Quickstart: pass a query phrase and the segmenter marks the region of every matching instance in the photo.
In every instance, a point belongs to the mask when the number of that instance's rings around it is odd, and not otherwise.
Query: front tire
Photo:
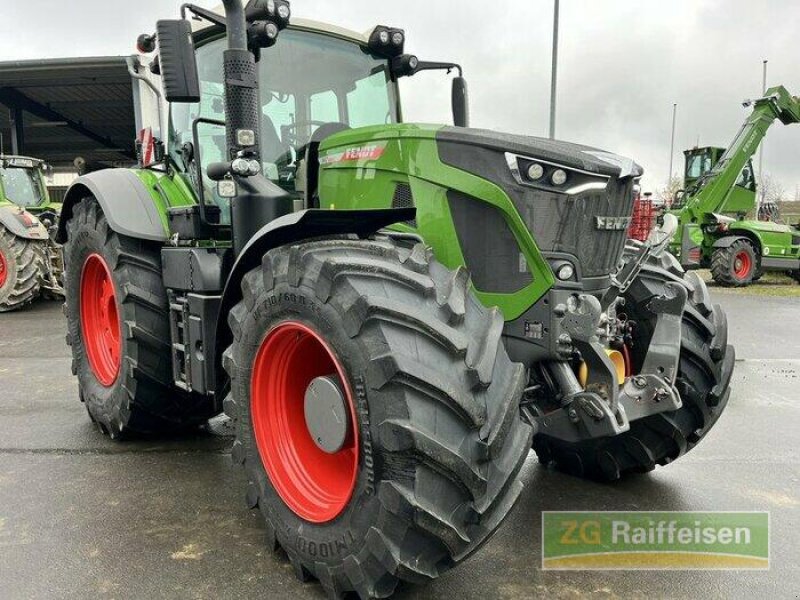
[[[173,385],[167,299],[162,280],[160,250],[158,245],[120,235],[111,230],[99,204],[92,198],[86,198],[74,207],[73,216],[67,224],[68,240],[64,246],[66,299],[65,312],[68,323],[67,343],[71,346],[73,358],[72,371],[78,378],[80,395],[92,419],[103,432],[114,438],[131,434],[161,434],[184,430],[203,423],[214,414],[209,400],[179,391]]]
[[[45,265],[45,242],[20,239],[0,224],[0,313],[18,310],[32,303],[41,294],[41,286]]]
[[[741,239],[734,242],[729,246],[715,249],[712,256],[711,265],[711,273],[714,280],[718,285],[725,287],[746,287],[755,281],[758,274],[761,270],[759,257],[752,243],[747,240]]]
[[[647,263],[626,294],[625,313],[638,323],[631,350],[634,373],[640,368],[649,347],[655,324],[655,316],[646,309],[651,299],[664,294],[666,282],[682,282],[689,288],[689,299],[683,318],[679,367],[675,385],[684,405],[676,411],[657,414],[632,422],[628,431],[614,437],[588,440],[574,444],[538,437],[533,442],[541,463],[575,476],[602,481],[614,481],[626,475],[652,471],[658,465],[667,465],[693,449],[715,424],[726,406],[730,393],[730,383],[735,360],[735,349],[727,344],[728,328],[726,315],[719,305],[712,304],[705,284],[695,272],[684,273],[670,255],[661,260],[653,259]]]
[[[487,310],[470,294],[465,270],[451,272],[433,260],[425,246],[402,247],[389,240],[367,241],[336,239],[280,248],[267,253],[262,266],[243,278],[243,300],[229,313],[234,342],[224,356],[233,387],[224,407],[238,429],[232,457],[247,470],[249,507],[261,509],[272,549],[283,546],[299,578],[316,577],[332,598],[353,591],[363,598],[389,597],[400,581],[421,582],[430,581],[471,554],[495,531],[515,503],[523,485],[515,479],[530,449],[532,428],[519,417],[519,403],[527,377],[523,366],[510,362],[501,342],[503,320],[497,310]],[[329,455],[300,446],[314,442],[304,431],[302,391],[319,375],[339,376],[351,426],[343,446]],[[293,481],[307,492],[287,490]]]

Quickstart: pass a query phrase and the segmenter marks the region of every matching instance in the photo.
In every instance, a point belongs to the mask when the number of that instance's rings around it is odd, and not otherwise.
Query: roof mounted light
[[[394,58],[402,55],[404,51],[405,39],[405,34],[404,30],[382,26],[375,27],[370,35],[368,44],[369,50],[378,55],[388,58]]]
[[[289,0],[251,0],[246,7],[245,12],[248,23],[248,37],[251,50],[257,53],[260,49],[272,47],[277,41],[280,31],[288,27],[291,14]]]
[[[290,2],[287,0],[250,0],[245,9],[246,18],[248,22],[253,23],[257,21],[269,21],[275,23],[279,29],[283,29],[289,24],[291,13]]]
[[[416,56],[412,55],[402,55],[392,59],[390,64],[392,75],[396,78],[410,76],[415,74],[419,66],[420,62]]]

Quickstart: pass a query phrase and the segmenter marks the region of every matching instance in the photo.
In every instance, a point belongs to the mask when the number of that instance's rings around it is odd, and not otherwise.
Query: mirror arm
[[[227,27],[227,21],[225,17],[207,9],[195,5],[190,3],[186,3],[181,6],[181,17],[185,20],[187,11],[192,13],[194,19],[199,20],[203,19],[209,22],[222,27]]]
[[[458,76],[463,78],[463,69],[460,65],[455,63],[441,62],[420,61],[413,74],[415,74],[421,71],[432,70],[447,70],[449,74],[455,68],[458,72]]]

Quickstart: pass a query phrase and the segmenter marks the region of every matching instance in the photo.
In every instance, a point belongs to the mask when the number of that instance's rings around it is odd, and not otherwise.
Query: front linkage
[[[616,315],[617,307],[626,303],[622,296],[638,276],[646,263],[663,255],[678,223],[672,216],[642,244],[630,242],[621,267],[613,279],[612,287],[602,300],[588,294],[581,294],[556,307],[555,312],[561,318],[566,337],[560,341],[565,347],[565,355],[576,351],[588,367],[588,377],[585,385],[581,385],[567,362],[553,362],[548,366],[561,392],[561,408],[553,413],[535,415],[530,412],[530,405],[523,405],[530,419],[538,423],[542,435],[567,442],[572,442],[618,435],[630,429],[630,422],[656,414],[681,409],[682,401],[675,385],[680,355],[683,313],[688,299],[687,287],[680,283],[672,282],[665,284],[665,293],[651,299],[646,307],[656,318],[655,329],[641,368],[636,375],[620,383],[617,369],[607,351],[611,320],[607,314]],[[609,304],[608,314],[603,311],[603,304]]]

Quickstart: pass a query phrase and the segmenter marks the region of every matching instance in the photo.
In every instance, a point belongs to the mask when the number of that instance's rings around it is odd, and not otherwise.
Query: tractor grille
[[[642,174],[637,165],[621,179],[623,171],[620,166],[597,157],[595,149],[565,142],[462,128],[446,128],[437,134],[440,159],[444,163],[492,182],[506,192],[529,229],[539,249],[544,253],[561,253],[573,255],[577,260],[582,277],[598,278],[615,272],[627,238],[628,219],[632,216],[634,179]],[[562,165],[565,169],[609,179],[605,190],[589,190],[573,195],[562,193],[556,188],[546,185],[535,186],[524,185],[516,178],[509,165],[506,153],[539,159],[547,164]]]
[[[584,278],[608,275],[615,270],[622,254],[627,238],[627,227],[615,231],[598,228],[598,217],[629,218],[633,209],[632,185],[611,179],[607,190],[589,192],[575,196],[569,196],[537,190],[526,190],[515,202],[520,213],[540,249],[545,252],[556,252],[572,254],[577,258]]]

